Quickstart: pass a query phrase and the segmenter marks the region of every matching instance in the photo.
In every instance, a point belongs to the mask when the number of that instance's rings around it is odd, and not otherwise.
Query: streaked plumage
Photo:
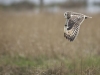
[[[66,22],[64,28],[64,37],[70,41],[73,41],[76,37],[78,35],[80,26],[81,24],[84,20],[85,19],[90,18],[92,17],[89,17],[80,13],[73,12],[69,11],[68,11],[64,13],[64,17],[66,18]]]

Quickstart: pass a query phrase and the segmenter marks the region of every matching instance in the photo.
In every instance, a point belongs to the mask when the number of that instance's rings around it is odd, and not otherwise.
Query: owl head
[[[71,11],[67,11],[64,13],[64,17],[67,19],[71,18]]]

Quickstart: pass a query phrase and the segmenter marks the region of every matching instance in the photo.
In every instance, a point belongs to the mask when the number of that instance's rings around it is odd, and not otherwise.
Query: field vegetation
[[[63,29],[65,22],[65,20],[63,16],[63,13],[37,13],[39,14],[33,13],[24,13],[26,12],[21,13],[1,12],[0,13],[0,75],[100,75],[100,15],[91,16],[93,17],[92,19],[88,19],[83,22],[81,26],[79,34],[75,40],[76,41],[70,42],[64,38]]]

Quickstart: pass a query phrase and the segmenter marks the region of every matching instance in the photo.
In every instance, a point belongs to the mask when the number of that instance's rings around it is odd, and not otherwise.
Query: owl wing
[[[76,15],[74,16],[73,16],[69,19],[67,21],[64,28],[64,37],[67,37],[65,38],[71,41],[73,41],[77,35],[78,34],[81,23],[84,21],[84,16],[80,15]]]

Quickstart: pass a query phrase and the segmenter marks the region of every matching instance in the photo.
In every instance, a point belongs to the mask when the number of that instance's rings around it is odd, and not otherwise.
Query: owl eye
[[[68,13],[64,13],[64,16],[68,15],[66,14]]]
[[[64,15],[66,16],[68,14],[65,13]]]

